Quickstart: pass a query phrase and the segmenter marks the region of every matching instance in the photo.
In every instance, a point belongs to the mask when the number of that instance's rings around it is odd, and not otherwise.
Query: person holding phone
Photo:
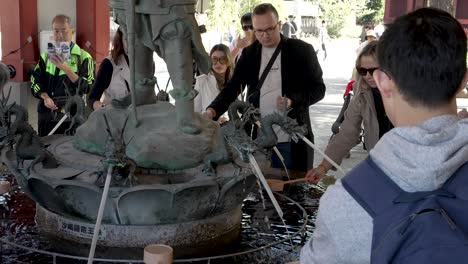
[[[66,86],[73,90],[69,92],[73,94],[77,92],[84,93],[88,92],[94,80],[94,63],[91,55],[76,44],[72,42],[72,38],[75,31],[71,24],[71,20],[69,16],[61,14],[54,17],[52,21],[52,25],[55,42],[65,42],[70,43],[70,58],[67,60],[55,52],[51,54],[47,52],[42,53],[31,75],[31,87],[33,95],[40,100],[37,107],[38,115],[38,132],[39,136],[45,136],[55,127],[59,120],[60,113],[66,101]],[[63,123],[58,129],[56,133],[62,133],[69,127]]]

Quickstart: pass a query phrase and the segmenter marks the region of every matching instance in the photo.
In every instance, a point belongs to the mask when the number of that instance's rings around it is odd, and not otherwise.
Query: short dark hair
[[[248,24],[252,24],[252,13],[250,12],[243,14],[240,20],[241,25]]]
[[[264,3],[257,5],[253,10],[253,15],[263,15],[269,12],[272,12],[277,20],[279,21],[279,17],[278,13],[276,9],[272,4],[268,3]]]
[[[389,26],[380,39],[378,47],[378,59],[381,69],[393,79],[398,87],[399,91],[407,102],[414,105],[422,105],[428,107],[438,107],[450,102],[456,95],[466,72],[467,38],[462,26],[452,15],[442,10],[431,8],[423,8],[398,18]]]

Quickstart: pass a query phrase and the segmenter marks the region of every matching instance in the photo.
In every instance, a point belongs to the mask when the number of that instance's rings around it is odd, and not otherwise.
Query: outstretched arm
[[[88,106],[92,107],[94,111],[104,105],[99,101],[103,93],[109,86],[112,78],[113,68],[112,63],[108,59],[104,59],[101,64],[93,86],[88,97]]]
[[[42,54],[37,65],[35,67],[31,75],[31,83],[32,93],[35,97],[44,101],[44,105],[48,108],[52,110],[57,110],[58,108],[54,101],[50,97],[46,89],[47,88],[46,83],[47,76],[46,71],[46,64],[44,60],[46,54]]]

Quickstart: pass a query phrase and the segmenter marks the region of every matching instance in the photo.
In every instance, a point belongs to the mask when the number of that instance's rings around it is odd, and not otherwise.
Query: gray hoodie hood
[[[430,191],[441,187],[446,180],[461,166],[468,161],[468,119],[461,120],[457,117],[452,115],[446,115],[433,118],[417,126],[407,127],[399,127],[392,130],[382,137],[380,141],[370,153],[373,160],[386,174],[404,190],[412,192],[417,191]]]

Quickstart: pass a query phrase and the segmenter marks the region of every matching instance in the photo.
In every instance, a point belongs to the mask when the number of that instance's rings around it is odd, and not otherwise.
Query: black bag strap
[[[468,162],[466,162],[463,166],[459,167],[456,171],[444,184],[442,188],[457,196],[457,198],[468,200],[468,190],[467,192],[468,184]]]
[[[260,90],[272,66],[280,52],[282,43],[280,42],[276,48],[273,54],[261,75],[253,93],[249,96],[248,101],[253,104],[258,99],[259,101],[260,94]]]
[[[258,82],[256,87],[256,91],[260,91],[261,88],[272,66],[275,61],[281,50],[281,41],[276,48],[273,54],[268,63],[263,71],[261,76]]]

